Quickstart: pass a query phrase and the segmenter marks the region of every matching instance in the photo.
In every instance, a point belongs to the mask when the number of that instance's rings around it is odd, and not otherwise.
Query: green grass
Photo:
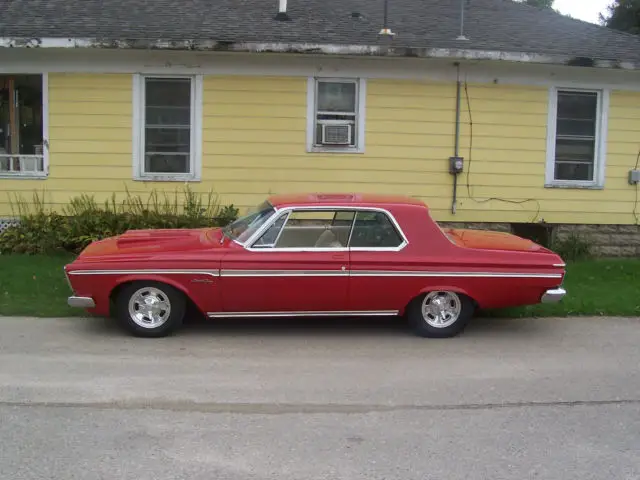
[[[599,259],[597,260],[586,260],[568,264],[567,271],[563,287],[567,290],[567,295],[559,304],[545,304],[483,312],[483,316],[514,317],[592,316],[640,316],[640,259]]]
[[[0,315],[55,317],[62,316],[78,316],[83,314],[82,310],[67,307],[66,300],[71,293],[63,271],[63,266],[72,261],[73,257],[68,255],[52,256],[0,255]]]
[[[484,312],[483,316],[513,317],[586,315],[593,316],[640,316],[640,259],[605,259],[584,261],[570,264],[564,286],[568,292],[567,297],[559,304],[533,306]],[[0,315],[53,317],[64,316],[80,316],[84,314],[84,310],[71,308],[66,305],[66,300],[70,293],[62,268],[67,263],[72,260],[72,256],[46,256],[0,255]]]

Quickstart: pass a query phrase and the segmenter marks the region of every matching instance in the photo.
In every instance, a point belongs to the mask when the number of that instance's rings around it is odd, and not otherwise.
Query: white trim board
[[[456,70],[453,61],[439,59],[383,58],[341,58],[307,55],[273,55],[155,51],[101,50],[84,51],[80,50],[0,49],[0,73],[40,73],[44,72],[87,73],[137,73],[148,74],[193,75],[299,76],[303,77],[320,76],[351,78],[369,78],[444,81],[456,81]],[[568,83],[578,88],[604,88],[634,91],[640,91],[640,71],[633,71],[551,65],[539,65],[484,61],[462,61],[462,73],[470,83],[495,83],[549,87],[562,83]]]

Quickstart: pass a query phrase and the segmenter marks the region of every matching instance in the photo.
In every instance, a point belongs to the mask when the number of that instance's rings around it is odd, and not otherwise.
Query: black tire
[[[475,313],[475,309],[474,302],[468,297],[464,295],[449,291],[435,291],[426,293],[413,300],[407,309],[407,316],[415,334],[418,336],[426,338],[450,338],[459,335],[465,328]],[[423,304],[426,298],[432,294],[446,294],[450,297],[444,297],[440,295],[440,298],[450,298],[459,302],[459,313],[456,318],[452,320],[453,316],[447,320],[443,326],[435,326],[432,318],[423,316]]]
[[[150,338],[164,337],[172,333],[181,326],[184,318],[187,304],[185,295],[180,291],[169,285],[163,283],[151,281],[136,281],[123,287],[116,297],[116,315],[121,326],[134,336]],[[153,317],[145,317],[145,310],[138,309],[141,318],[134,318],[130,312],[130,301],[135,312],[137,306],[142,306],[137,300],[144,297],[154,297],[154,308],[158,309],[151,314],[159,319],[153,327]],[[163,310],[162,305],[169,306]],[[167,316],[163,318],[163,313]]]

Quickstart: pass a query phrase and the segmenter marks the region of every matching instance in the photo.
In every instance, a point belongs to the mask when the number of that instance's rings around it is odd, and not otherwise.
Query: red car
[[[223,228],[129,231],[122,235],[91,243],[65,270],[74,294],[68,300],[69,305],[86,309],[91,315],[116,316],[132,334],[149,337],[165,336],[180,326],[189,304],[210,318],[235,317],[385,316],[406,315],[418,335],[426,337],[451,337],[460,333],[478,308],[497,308],[560,301],[566,293],[561,287],[566,267],[560,256],[531,241],[510,234],[484,231],[443,229],[432,219],[425,203],[408,197],[375,195],[309,194],[271,197],[254,212]]]

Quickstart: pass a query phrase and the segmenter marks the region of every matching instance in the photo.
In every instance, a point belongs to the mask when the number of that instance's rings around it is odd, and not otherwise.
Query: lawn
[[[483,312],[484,316],[518,317],[585,316],[640,316],[640,259],[599,259],[582,261],[568,264],[563,287],[567,290],[567,295],[560,303],[554,304],[537,305],[493,311]]]
[[[33,316],[53,317],[62,316],[78,316],[83,314],[82,310],[74,309],[67,306],[66,299],[71,293],[63,271],[63,266],[72,261],[73,257],[69,255],[54,256],[0,255],[0,315]]]
[[[487,312],[482,312],[483,316],[498,316],[505,317],[590,315],[633,316],[640,316],[640,259],[604,259],[585,261],[569,264],[565,285],[569,295],[560,303],[552,305],[541,305]],[[33,316],[51,317],[83,315],[83,310],[73,309],[65,304],[70,292],[62,267],[72,260],[72,256],[33,256],[11,255],[0,257],[0,315]]]

